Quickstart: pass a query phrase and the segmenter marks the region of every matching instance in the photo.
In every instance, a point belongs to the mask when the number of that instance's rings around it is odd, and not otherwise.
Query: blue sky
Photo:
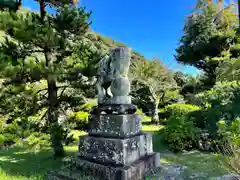
[[[196,68],[179,65],[174,59],[175,50],[182,35],[182,31],[186,16],[190,14],[195,5],[196,0],[142,0],[80,0],[80,5],[86,6],[87,10],[92,10],[93,12],[91,19],[93,22],[91,29],[99,33],[110,37],[116,40],[124,43],[143,55],[148,59],[154,57],[158,57],[167,65],[172,69],[179,70],[192,74],[196,74],[197,72]],[[23,6],[35,10],[40,9],[34,1],[35,0],[23,0]]]

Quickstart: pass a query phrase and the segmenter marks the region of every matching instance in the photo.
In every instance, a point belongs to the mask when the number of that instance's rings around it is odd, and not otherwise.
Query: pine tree
[[[88,29],[90,24],[88,20],[91,14],[85,11],[85,8],[76,6],[76,1],[58,0],[38,0],[40,9],[40,13],[32,12],[22,13],[18,11],[15,13],[5,10],[0,13],[0,27],[7,35],[5,41],[1,45],[1,61],[11,65],[15,68],[15,72],[12,73],[6,84],[25,84],[43,80],[47,81],[47,85],[46,89],[38,90],[35,94],[46,91],[47,97],[47,104],[48,108],[46,114],[49,130],[51,134],[51,141],[54,157],[65,155],[62,143],[62,128],[58,121],[59,113],[59,109],[61,102],[73,99],[63,98],[64,91],[68,88],[66,85],[58,86],[60,81],[65,82],[75,73],[73,63],[74,65],[74,56],[79,57],[79,50],[84,52],[91,47],[86,47],[86,43],[84,43],[84,36]],[[52,14],[47,13],[46,8],[49,7],[56,12]],[[88,55],[87,59],[92,58]],[[80,66],[84,66],[83,62]],[[86,59],[86,57],[82,57],[81,58]]]

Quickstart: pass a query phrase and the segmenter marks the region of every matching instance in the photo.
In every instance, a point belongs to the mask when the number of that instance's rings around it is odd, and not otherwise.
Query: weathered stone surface
[[[104,105],[100,105],[93,108],[92,114],[96,115],[105,114],[113,114],[117,115],[126,114],[134,114],[137,110],[137,106],[132,104],[106,104]]]
[[[151,142],[152,133],[143,133],[129,138],[124,139],[108,138],[97,137],[91,136],[82,136],[79,141],[79,156],[85,159],[100,163],[122,166],[125,165],[129,165],[140,158],[153,152]]]
[[[89,172],[89,174],[93,175],[103,180],[143,180],[144,178],[144,173],[151,168],[158,166],[159,166],[160,159],[159,158],[159,154],[153,153],[152,154],[145,156],[142,158],[138,160],[129,166],[120,167],[116,167],[107,165],[100,164],[80,159],[75,163],[77,163],[77,167],[82,171]]]
[[[131,56],[130,49],[125,47],[118,47],[110,50],[110,56],[105,58],[100,61],[100,66],[97,78],[98,101],[99,104],[131,104],[131,98],[127,97],[130,91],[130,83],[127,76],[129,69]]]
[[[85,160],[80,158],[76,159],[75,160],[71,166],[67,166],[57,171],[55,171],[49,172],[46,179],[51,180],[86,180],[84,179],[93,180],[145,180],[145,174],[149,169],[160,166],[160,162],[159,155],[158,153],[153,153],[149,155],[148,155],[133,163],[131,166],[117,167],[106,165],[104,165]]]
[[[131,97],[129,96],[112,96],[114,97],[108,99],[108,101],[107,99],[105,103],[108,104],[121,104],[119,105],[124,104],[131,104]]]
[[[107,114],[105,115],[100,115],[99,119],[98,117],[93,119],[91,124],[91,128],[89,132],[89,135],[96,135],[104,137],[113,137],[124,138],[132,136],[137,134],[140,133],[141,129],[141,121],[139,115],[134,114],[130,115],[112,115]]]

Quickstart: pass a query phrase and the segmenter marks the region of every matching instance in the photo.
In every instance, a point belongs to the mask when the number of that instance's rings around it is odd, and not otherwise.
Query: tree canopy
[[[173,77],[173,73],[168,70],[167,67],[166,68],[158,58],[151,61],[146,61],[148,60],[142,61],[137,61],[133,64],[133,68],[131,72],[131,76],[135,81],[140,83],[140,88],[142,83],[148,90],[150,94],[149,98],[150,98],[154,105],[152,117],[152,121],[153,121],[157,122],[159,120],[158,115],[158,107],[162,96],[163,98],[164,96],[166,91],[169,90],[174,90],[178,87]]]
[[[228,6],[220,8],[222,7],[217,4],[218,3],[201,1],[196,10],[188,17],[185,25],[183,29],[184,33],[180,41],[180,45],[176,50],[176,60],[181,63],[186,64],[192,65],[201,70],[211,79],[209,82],[209,87],[215,84],[216,80],[216,69],[221,61],[228,60],[231,56],[231,47],[235,44],[236,40],[237,20],[237,15],[235,11],[236,5],[234,4],[229,4]]]

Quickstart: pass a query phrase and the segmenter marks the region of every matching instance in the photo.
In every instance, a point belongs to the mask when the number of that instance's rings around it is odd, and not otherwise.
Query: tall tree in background
[[[238,24],[236,32],[236,41],[234,45],[231,49],[230,51],[231,53],[231,59],[228,61],[226,61],[222,64],[221,64],[217,70],[217,79],[220,81],[239,81],[240,79],[240,58],[239,60],[240,54],[240,0],[238,0],[238,12],[237,10],[238,18]]]
[[[238,16],[239,24],[239,28],[240,30],[240,0],[238,0]],[[239,32],[240,32],[240,31],[239,31]]]
[[[8,9],[8,10],[16,12],[18,10],[19,10],[22,4],[22,0],[0,0],[0,8],[1,10]]]
[[[76,1],[61,0],[57,1],[43,0],[38,0],[40,13],[31,12],[23,13],[11,13],[7,11],[0,12],[0,28],[7,33],[6,39],[1,46],[1,60],[12,65],[15,69],[15,75],[12,75],[8,83],[17,83],[24,84],[38,81],[42,79],[47,81],[47,85],[46,89],[40,90],[36,93],[46,90],[47,96],[47,101],[48,109],[46,113],[50,132],[53,151],[55,157],[64,155],[64,151],[62,143],[62,130],[58,120],[60,102],[59,95],[61,96],[67,87],[57,85],[58,79],[65,79],[64,75],[68,72],[66,68],[69,64],[73,65],[73,60],[69,59],[69,57],[81,51],[86,43],[82,40],[89,27],[89,21],[90,13],[85,12],[85,9],[81,7],[79,8],[76,7]],[[48,6],[57,12],[54,14],[49,14],[45,11]]]
[[[136,61],[133,65],[130,75],[133,79],[141,84],[143,84],[145,88],[147,88],[149,93],[149,97],[154,105],[154,107],[152,110],[152,121],[153,123],[157,123],[159,122],[158,111],[159,104],[161,100],[164,96],[167,90],[173,90],[177,88],[177,86],[172,74],[162,63],[159,59],[155,59],[152,61]]]
[[[189,16],[187,21],[184,27],[184,34],[180,41],[180,46],[176,50],[177,53],[176,58],[178,62],[195,66],[197,68],[203,71],[208,78],[204,79],[204,84],[207,88],[211,88],[215,84],[217,75],[216,70],[221,62],[229,59],[231,55],[230,50],[236,39],[235,32],[236,34],[236,29],[237,15],[235,11],[235,4],[230,4],[223,8],[221,0],[216,3],[212,1],[203,1],[203,0],[198,3],[197,7],[193,13]]]

